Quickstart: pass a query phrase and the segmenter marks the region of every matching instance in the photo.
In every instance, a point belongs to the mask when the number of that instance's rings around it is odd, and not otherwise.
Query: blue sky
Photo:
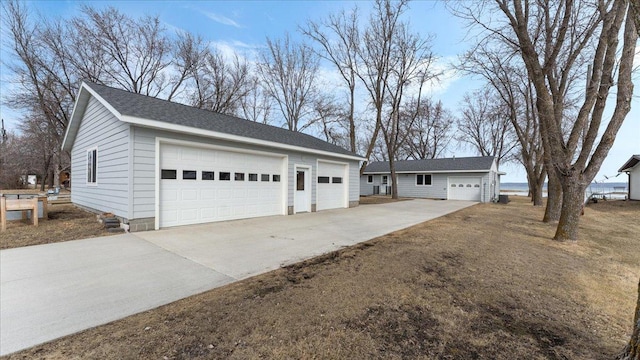
[[[167,29],[182,29],[201,35],[206,40],[215,43],[217,47],[226,51],[236,51],[249,57],[264,45],[266,36],[278,38],[288,31],[293,38],[299,37],[297,29],[309,19],[319,20],[331,13],[357,5],[361,12],[361,18],[365,19],[371,6],[369,2],[355,1],[93,1],[85,3],[98,7],[111,5],[133,17],[139,17],[146,14],[158,16]],[[414,30],[424,35],[433,34],[432,50],[440,58],[438,66],[445,66],[470,46],[465,40],[466,29],[461,21],[449,14],[442,2],[430,1],[413,1],[405,17]],[[604,180],[604,176],[616,175],[618,169],[631,155],[640,153],[640,97],[636,95],[632,104],[632,110],[620,131],[614,145],[595,180]],[[448,72],[441,82],[433,87],[431,95],[435,100],[442,100],[445,106],[455,112],[465,92],[469,92],[479,87],[478,81]],[[27,6],[41,14],[52,17],[71,16],[78,14],[81,1],[30,1]],[[508,174],[503,178],[503,182],[523,182],[527,180],[524,170],[514,164],[507,164],[503,168]],[[0,113],[9,129],[15,129],[19,115],[2,105]],[[474,155],[468,148],[452,148],[449,155],[464,156]],[[2,66],[0,95],[7,90],[9,77]],[[1,57],[3,61],[9,58],[5,50],[7,45],[3,36]],[[615,181],[626,181],[626,176],[619,176]],[[640,94],[640,84],[636,83],[636,94]]]

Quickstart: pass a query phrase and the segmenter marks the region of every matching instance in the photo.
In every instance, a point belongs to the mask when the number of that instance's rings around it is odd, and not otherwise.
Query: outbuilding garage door
[[[347,164],[342,164],[318,161],[317,193],[316,211],[331,209],[348,207],[347,172]]]
[[[449,183],[448,199],[454,200],[458,200],[481,201],[481,177],[448,177]]]
[[[195,147],[171,144],[160,144],[160,199],[159,204],[160,218],[159,223],[160,227],[166,227],[244,218],[284,214],[284,192],[285,166],[284,157],[217,149]]]

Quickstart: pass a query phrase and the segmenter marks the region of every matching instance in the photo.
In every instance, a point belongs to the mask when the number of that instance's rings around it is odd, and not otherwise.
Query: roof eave
[[[434,171],[424,170],[397,171],[396,170],[396,174],[404,174],[427,173],[481,173],[490,172],[490,169],[478,169],[476,170],[438,170]],[[389,174],[391,171],[368,171],[364,170],[363,174],[373,175],[378,174]]]
[[[82,82],[78,94],[72,113],[71,118],[67,127],[61,148],[65,151],[71,151],[72,146],[73,144],[83,116],[89,101],[90,97],[94,97],[104,106],[117,118],[121,120],[122,115],[88,85],[84,82]]]
[[[297,146],[284,144],[272,141],[262,140],[236,135],[226,133],[180,125],[149,119],[124,115],[120,119],[125,122],[138,126],[143,127],[182,133],[191,135],[195,135],[241,143],[264,146],[268,147],[327,156],[344,159],[358,161],[365,161],[366,159],[360,156],[343,154]]]
[[[620,173],[625,172],[629,172],[633,168],[640,163],[640,155],[634,155],[617,171]]]

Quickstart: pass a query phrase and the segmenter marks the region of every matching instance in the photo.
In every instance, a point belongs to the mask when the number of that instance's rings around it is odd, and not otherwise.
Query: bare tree
[[[406,109],[401,116],[408,117],[415,115],[415,120],[409,130],[409,134],[406,140],[405,147],[406,157],[414,159],[430,159],[441,157],[445,152],[449,144],[453,137],[453,127],[455,120],[452,114],[445,109],[441,101],[434,102],[427,98],[424,98],[419,105],[416,100],[411,101],[406,105]]]
[[[633,328],[631,336],[629,342],[621,354],[617,358],[617,360],[640,360],[640,281],[639,279],[638,288],[638,294],[634,318],[633,323]]]
[[[391,74],[392,53],[394,44],[394,38],[397,33],[401,15],[408,5],[406,0],[393,3],[387,0],[376,0],[374,10],[369,19],[368,25],[361,38],[357,54],[358,58],[356,74],[363,84],[369,96],[371,106],[375,112],[375,122],[366,148],[365,157],[369,159],[376,145],[385,110],[384,106],[387,101],[387,83]],[[361,172],[365,169],[363,164]]]
[[[21,167],[37,174],[41,181],[41,186],[40,190],[44,191],[47,183],[54,180],[49,178],[50,173],[53,171],[52,166],[61,146],[60,140],[61,136],[50,126],[44,121],[36,116],[32,116],[21,123],[20,128],[23,134],[21,141],[20,159],[23,163]]]
[[[306,28],[302,29],[302,32],[319,44],[322,50],[318,52],[321,57],[331,62],[339,72],[348,90],[348,109],[346,116],[348,123],[349,147],[352,152],[357,152],[356,135],[355,108],[355,95],[357,79],[356,68],[356,64],[358,53],[359,31],[358,26],[357,7],[348,12],[342,11],[341,13],[329,15],[327,19],[319,23],[309,21]]]
[[[250,68],[246,59],[241,59],[238,55],[234,55],[233,59],[228,60],[220,52],[205,52],[202,57],[202,63],[198,64],[193,74],[195,84],[194,89],[190,91],[191,104],[196,107],[227,114],[240,115],[243,99],[248,96],[254,83],[253,78],[250,73]]]
[[[309,117],[317,92],[315,85],[319,60],[311,48],[304,44],[297,44],[292,42],[288,34],[281,40],[274,40],[267,38],[267,50],[261,53],[258,69],[265,91],[277,104],[289,130],[294,131],[301,131],[314,124]]]
[[[73,18],[70,23],[76,30],[78,46],[84,49],[95,47],[101,49],[93,53],[101,56],[98,63],[101,71],[101,82],[133,92],[155,97],[162,97],[171,100],[186,78],[189,71],[178,71],[176,75],[172,72],[173,58],[172,54],[174,45],[166,35],[158,17],[145,17],[135,20],[111,6],[100,10],[83,4],[82,9],[82,16]],[[91,66],[96,65],[91,61],[83,62]]]
[[[473,147],[478,154],[482,156],[494,156],[498,165],[510,156],[517,143],[514,137],[509,116],[509,110],[500,102],[492,88],[486,87],[469,94],[465,94],[463,101],[461,115],[458,122],[458,141],[466,143]]]
[[[486,81],[494,90],[503,104],[508,110],[508,116],[519,144],[517,160],[522,164],[525,169],[530,193],[534,206],[543,206],[542,190],[547,173],[544,164],[544,157],[537,117],[537,110],[535,106],[535,90],[527,75],[523,65],[516,52],[511,46],[500,38],[484,38],[472,51],[467,52],[462,58],[458,68],[467,73],[478,75]],[[559,219],[561,196],[554,192],[562,189],[556,186],[555,175],[552,171],[553,178],[550,182],[552,187],[545,215],[545,221],[552,218]]]
[[[58,186],[58,175],[60,170],[65,162],[65,156],[55,144],[59,144],[67,126],[75,99],[75,89],[69,68],[65,66],[64,59],[59,56],[61,52],[57,40],[43,22],[34,22],[29,20],[27,8],[14,0],[3,3],[4,18],[7,25],[7,33],[3,35],[10,39],[13,53],[18,61],[5,61],[4,65],[20,80],[18,90],[6,95],[3,100],[10,107],[27,110],[30,124],[24,127],[23,131],[33,130],[32,138],[39,138],[45,133],[56,138],[45,143],[50,154],[44,155],[47,159],[46,164],[55,168],[54,174],[55,180],[54,185]],[[49,173],[47,168],[44,172]]]
[[[635,13],[629,7],[629,2],[625,0],[613,0],[609,2],[577,2],[571,1],[526,3],[497,0],[497,5],[506,18],[508,27],[516,37],[512,40],[519,50],[530,78],[536,90],[538,114],[545,153],[550,157],[554,171],[560,179],[563,190],[562,210],[554,239],[559,241],[578,240],[578,225],[586,187],[593,179],[613,144],[616,134],[629,111],[633,92],[632,73],[635,50],[638,34],[635,28]],[[567,137],[563,134],[561,117],[567,81],[576,70],[573,66],[586,54],[593,55],[587,75],[588,83],[580,108]],[[615,108],[601,136],[599,134],[609,93],[613,86],[617,90]],[[531,33],[532,24],[539,21],[547,24],[543,33]],[[617,54],[620,38],[622,38],[621,52]],[[592,44],[596,51],[591,50]]]

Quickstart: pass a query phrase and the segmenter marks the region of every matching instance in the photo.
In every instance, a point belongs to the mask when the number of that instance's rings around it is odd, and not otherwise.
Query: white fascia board
[[[426,174],[449,173],[486,173],[491,171],[486,169],[484,170],[450,170],[428,171],[396,171],[396,174]],[[376,172],[369,172],[365,171],[362,175],[373,175],[386,174],[390,174],[390,171]]]
[[[78,94],[72,113],[70,122],[67,127],[61,148],[64,150],[71,150],[67,148],[67,142],[70,141],[69,134],[73,131],[77,132],[79,126],[76,122],[80,121],[80,116],[77,112],[82,108],[83,113],[89,101],[89,95],[97,99],[97,100],[119,119],[122,118],[121,114],[84,82],[83,82],[80,87]],[[89,93],[90,95],[85,94],[85,91]]]
[[[333,157],[360,161],[365,159],[361,157],[347,155],[297,146],[290,145],[269,141],[250,138],[214,131],[195,128],[187,126],[168,123],[125,115],[120,117],[121,120],[134,125],[176,132],[225,140],[269,147],[307,153],[311,153],[321,155]]]

